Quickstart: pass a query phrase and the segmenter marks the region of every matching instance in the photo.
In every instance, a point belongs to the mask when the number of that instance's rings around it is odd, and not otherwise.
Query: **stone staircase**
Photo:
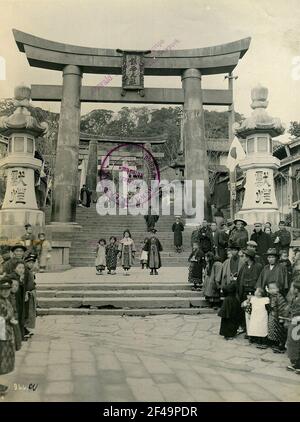
[[[121,315],[134,315],[139,316],[178,313],[183,314],[200,314],[214,312],[207,305],[200,291],[193,291],[190,284],[181,276],[176,278],[171,273],[169,277],[165,276],[150,276],[147,270],[133,269],[134,273],[127,277],[123,276],[120,272],[115,276],[99,276],[93,275],[88,282],[82,276],[83,282],[71,279],[67,282],[59,279],[59,274],[56,282],[41,282],[42,273],[38,275],[37,289],[38,305],[38,315],[79,315],[98,314]],[[75,267],[70,271],[76,271]],[[165,269],[166,273],[171,269]]]
[[[78,231],[73,239],[70,254],[70,263],[72,267],[81,267],[94,266],[95,254],[96,246],[99,239],[103,237],[108,241],[110,236],[114,235],[118,239],[122,238],[123,230],[129,229],[135,242],[137,250],[135,263],[135,267],[139,265],[139,258],[144,238],[150,235],[146,230],[145,220],[142,215],[136,216],[127,215],[125,216],[102,216],[98,215],[94,206],[90,208],[77,207],[77,223],[83,228]],[[158,230],[157,235],[161,242],[163,247],[163,251],[161,255],[163,266],[187,266],[187,261],[190,251],[190,241],[192,229],[187,227],[183,234],[183,251],[180,255],[174,251],[173,240],[173,235],[171,228],[174,221],[174,216],[160,216],[159,220],[156,226]]]
[[[186,228],[183,234],[183,241],[184,251],[180,254],[174,252],[172,226],[175,216],[160,216],[157,226],[157,235],[163,245],[162,260],[162,266],[158,276],[150,276],[149,271],[140,269],[139,258],[143,240],[148,235],[143,216],[99,216],[94,206],[88,209],[77,207],[77,222],[82,228],[72,235],[72,246],[70,252],[70,263],[73,269],[59,273],[37,274],[38,306],[38,315],[81,315],[98,314],[143,316],[148,315],[171,314],[198,314],[214,312],[207,305],[200,291],[193,291],[187,280],[188,270],[188,256],[190,252],[190,241],[192,228]],[[108,241],[109,237],[113,235],[120,239],[125,229],[130,230],[137,249],[135,264],[130,272],[130,276],[124,277],[122,268],[118,267],[116,275],[107,275],[97,276],[94,267],[96,245],[99,239],[103,237]]]

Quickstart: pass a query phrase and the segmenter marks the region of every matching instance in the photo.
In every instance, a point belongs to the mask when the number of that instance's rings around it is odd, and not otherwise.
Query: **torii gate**
[[[76,219],[77,185],[77,172],[80,126],[80,102],[167,104],[183,104],[183,137],[185,148],[186,171],[185,178],[192,181],[195,188],[196,180],[204,180],[204,217],[209,218],[211,214],[206,141],[205,137],[203,105],[215,105],[232,106],[232,88],[225,90],[210,90],[201,88],[201,76],[206,75],[232,73],[238,62],[248,50],[251,39],[247,38],[233,42],[210,47],[181,50],[160,50],[160,52],[104,49],[76,46],[47,40],[13,29],[14,37],[20,51],[25,53],[30,66],[61,71],[63,75],[63,85],[32,85],[32,100],[45,101],[61,101],[52,210],[52,222],[65,223],[74,223]],[[123,75],[122,87],[82,86],[83,73]],[[183,89],[165,88],[144,88],[144,76],[181,76]],[[193,205],[196,205],[196,192],[194,188],[193,195]]]

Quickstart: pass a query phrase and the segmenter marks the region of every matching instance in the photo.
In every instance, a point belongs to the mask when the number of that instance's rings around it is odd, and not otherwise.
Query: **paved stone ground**
[[[96,316],[50,316],[38,318],[36,334],[17,354],[16,371],[5,378],[0,376],[2,382],[7,381],[10,386],[10,392],[3,400],[12,402],[17,401],[200,401],[300,401],[300,376],[286,371],[287,355],[275,355],[269,350],[258,350],[240,336],[232,341],[226,341],[218,335],[220,319],[214,315],[188,316],[176,315],[146,317]],[[29,384],[37,385],[36,391],[28,390]]]

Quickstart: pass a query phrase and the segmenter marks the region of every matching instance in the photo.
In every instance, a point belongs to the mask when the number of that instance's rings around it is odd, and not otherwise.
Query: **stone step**
[[[94,290],[90,291],[84,290],[69,290],[65,291],[55,290],[41,290],[40,295],[44,298],[91,298],[110,298],[121,297],[124,293],[124,289],[122,290]],[[136,290],[132,289],[130,290],[126,290],[126,297],[162,297],[195,297],[199,298],[200,293],[196,291],[184,290],[148,290],[144,289]]]
[[[181,253],[176,253],[173,248],[172,250],[163,251],[159,254],[161,254],[161,258],[168,258],[185,259],[187,260],[190,254],[188,250],[188,252],[184,251]],[[87,258],[96,257],[96,254],[95,249],[91,248],[91,250],[87,250],[82,248],[78,250],[76,250],[76,256],[79,258]],[[141,249],[138,249],[136,253],[136,259],[138,259],[140,255],[138,255],[141,251]]]
[[[96,315],[135,316],[165,315],[172,314],[196,315],[207,314],[213,314],[217,312],[209,308],[151,308],[129,309],[98,309],[68,308],[37,308],[37,316],[56,315]]]
[[[94,267],[95,265],[95,259],[91,259],[85,258],[81,259],[77,258],[75,254],[70,256],[70,264],[74,267]],[[162,260],[162,266],[175,267],[180,267],[187,266],[187,261],[185,260],[181,260],[177,258],[175,258],[171,260],[171,258],[167,259],[166,258]],[[140,264],[141,263],[137,262],[132,265],[132,267],[136,268],[140,267]]]
[[[183,290],[187,290],[191,292],[192,285],[186,282],[182,283],[176,283],[166,282],[162,283],[158,282],[138,282],[134,281],[130,282],[120,281],[116,281],[106,282],[108,281],[100,282],[101,276],[99,277],[99,283],[49,283],[42,282],[37,284],[37,291],[42,295],[44,291],[94,291],[110,291],[117,290],[122,292],[128,290],[145,290],[149,292],[153,290],[158,291]],[[130,278],[129,275],[126,279]],[[114,277],[112,276],[106,276],[109,277]]]
[[[145,308],[179,308],[202,307],[207,306],[205,299],[200,297],[186,297],[182,298],[176,297],[143,297],[139,298],[127,297],[101,298],[102,297],[94,298],[53,298],[41,297],[39,296],[37,301],[40,308],[89,308],[93,307],[98,308],[130,309]]]

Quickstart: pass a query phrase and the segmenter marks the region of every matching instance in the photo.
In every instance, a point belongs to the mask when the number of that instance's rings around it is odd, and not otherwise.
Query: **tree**
[[[289,133],[295,138],[300,138],[300,122],[295,121],[291,121],[290,124],[290,126],[288,132]]]

